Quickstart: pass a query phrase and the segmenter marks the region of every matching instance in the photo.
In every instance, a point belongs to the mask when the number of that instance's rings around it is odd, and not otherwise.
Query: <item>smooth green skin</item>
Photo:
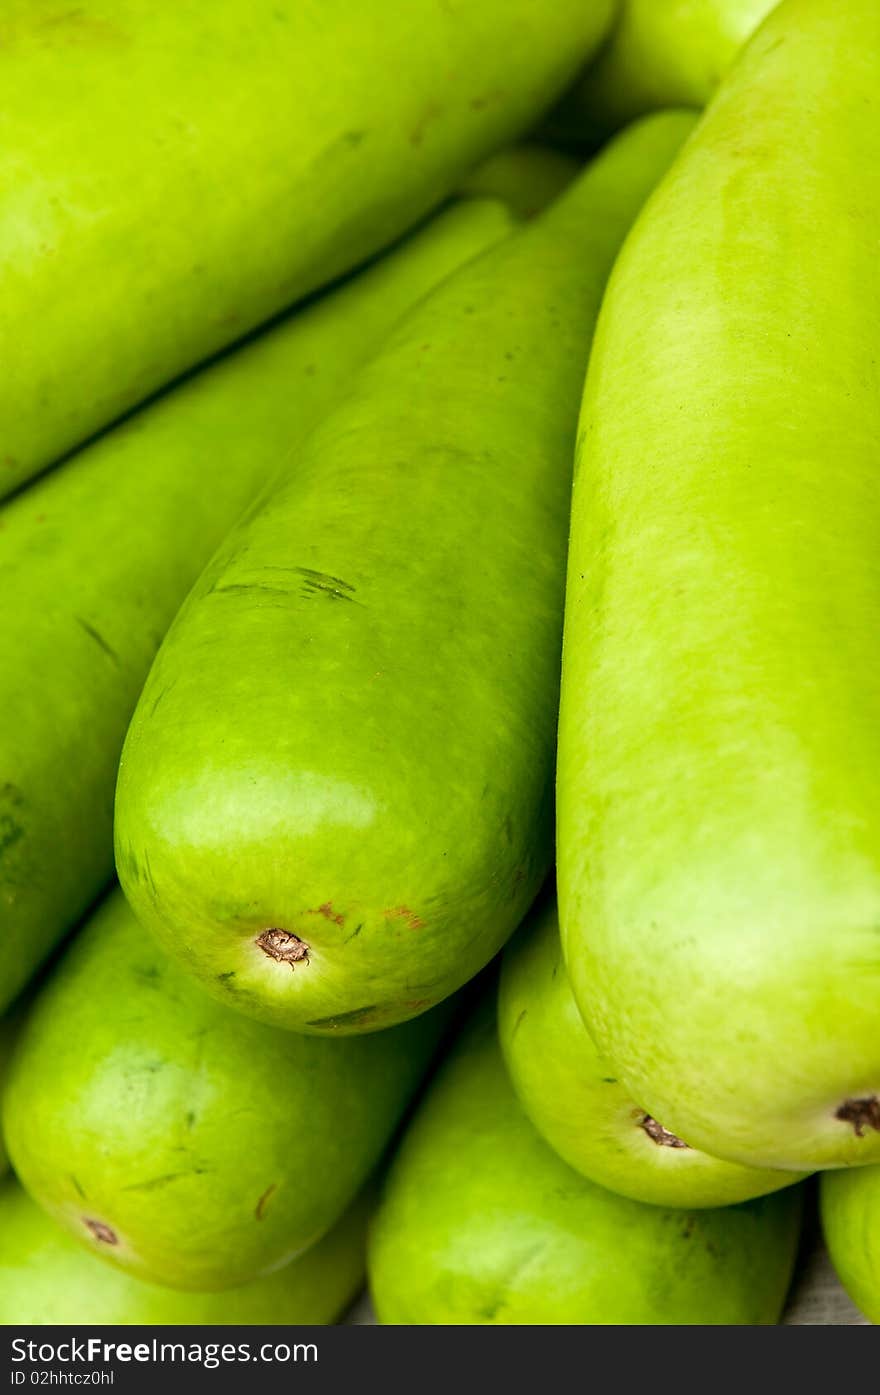
[[[460,184],[457,191],[458,195],[498,198],[512,208],[519,216],[527,219],[537,216],[567,188],[581,171],[580,162],[552,146],[533,141],[509,147],[490,156]]]
[[[360,376],[347,400],[312,435],[275,492],[228,538],[181,611],[152,669],[130,728],[121,762],[116,807],[117,866],[122,886],[143,924],[216,995],[254,1017],[306,1032],[371,1031],[410,1017],[453,992],[487,963],[522,917],[545,874],[552,854],[552,783],[571,464],[577,409],[592,329],[608,270],[627,226],[690,127],[689,118],[672,112],[624,135],[542,219],[459,272],[417,307]],[[306,943],[309,957],[296,965],[268,956],[258,941],[272,927]]]
[[[181,0],[158,6],[151,0],[5,0],[0,25],[0,89],[4,93],[0,185],[5,190],[0,232],[0,358],[4,366],[0,404],[0,495],[9,491],[183,371],[393,241],[445,197],[476,162],[529,128],[594,51],[613,14],[612,0],[558,0],[549,12],[543,0],[371,0]]]
[[[591,1325],[772,1324],[779,1320],[794,1262],[802,1208],[799,1188],[730,1208],[692,1211],[645,1206],[600,1188],[571,1170],[538,1135],[519,1106],[505,1072],[492,1015],[485,1014],[465,1032],[423,1101],[386,1178],[382,1199],[371,1223],[368,1251],[370,1286],[380,1322],[392,1324],[587,1324]]]
[[[575,996],[599,1050],[644,1109],[693,1146],[744,1164],[806,1170],[880,1159],[880,1131],[836,1117],[848,1102],[880,1097],[880,680],[872,638],[880,623],[876,458],[880,427],[878,370],[880,181],[870,177],[880,153],[880,7],[871,1],[786,0],[758,32],[634,229],[609,285],[588,377],[579,437],[565,633],[558,775],[559,902],[564,952]]]
[[[836,1271],[850,1297],[872,1323],[880,1324],[880,1166],[825,1173],[820,1182],[820,1211],[824,1237]]]
[[[655,1137],[643,1127],[650,1120],[597,1052],[574,1001],[563,961],[555,902],[547,900],[504,950],[498,1002],[499,1037],[505,1061],[522,1107],[539,1133],[570,1166],[597,1184],[638,1201],[663,1206],[698,1208],[726,1206],[775,1191],[801,1180],[796,1173],[748,1168],[727,1162],[690,1147],[675,1146]]]
[[[510,213],[495,201],[451,208],[369,270],[134,416],[0,510],[0,712],[0,1013],[68,928],[96,897],[112,875],[112,808],[117,766],[125,732],[156,650],[178,607],[218,544],[290,450],[342,394],[354,370],[406,309],[457,266],[506,235],[514,225]]]
[[[0,1325],[299,1325],[335,1323],[358,1293],[364,1275],[364,1243],[368,1208],[365,1200],[359,1200],[323,1240],[277,1272],[224,1293],[184,1293],[143,1282],[89,1254],[39,1209],[13,1179],[0,1186]]]
[[[602,50],[553,115],[553,128],[590,142],[649,111],[671,106],[705,107],[745,43],[779,0],[623,0],[615,25]]]
[[[277,1031],[220,1007],[169,961],[142,930],[117,889],[101,906],[39,994],[21,1033],[3,1097],[3,1127],[14,1171],[37,1202],[84,1245],[141,1278],[183,1290],[215,1290],[242,1284],[289,1261],[330,1230],[369,1178],[429,1063],[449,1016],[445,1009],[370,1039],[330,1040]],[[95,1233],[94,1224],[111,1230],[114,1240]]]

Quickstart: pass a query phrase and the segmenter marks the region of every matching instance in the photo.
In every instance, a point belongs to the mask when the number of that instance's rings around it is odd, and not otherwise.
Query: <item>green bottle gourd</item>
[[[3,1094],[2,1119],[8,1151],[17,1175],[42,1208],[92,1252],[146,1281],[195,1292],[232,1288],[275,1270],[313,1245],[333,1227],[369,1178],[430,1062],[450,1015],[445,1007],[394,1030],[362,1039],[331,1040],[278,1031],[221,1007],[170,962],[143,932],[118,889],[101,905],[37,995],[23,1026]]]
[[[173,0],[80,0],[76,5],[4,0],[0,25],[0,89],[3,93],[0,240],[0,498],[197,363],[389,245],[443,200],[475,163],[529,129],[595,50],[613,14],[610,0],[477,0],[462,5],[440,0],[256,0]]]
[[[871,0],[784,0],[747,45],[676,164],[644,210],[615,268],[596,335],[580,425],[566,606],[558,769],[558,885],[563,948],[573,992],[597,1047],[640,1105],[693,1147],[750,1166],[805,1170],[880,1161],[880,678],[872,639],[880,621],[877,326],[880,322],[877,229],[880,224],[880,8]]]
[[[733,1204],[792,1185],[801,1175],[786,1171],[746,1167],[720,1159],[687,1145],[639,1106],[597,1051],[574,1001],[563,960],[555,902],[546,898],[504,950],[498,1000],[499,1037],[505,1061],[522,1107],[539,1133],[571,1167],[596,1183],[638,1201],[662,1206],[715,1207]]]
[[[627,122],[651,110],[675,105],[702,108],[708,103],[747,40],[779,0],[622,0],[614,26],[598,55],[550,117],[551,130],[571,140],[592,143]]]
[[[409,306],[458,265],[508,234],[514,225],[510,212],[496,201],[476,201],[449,209],[371,268],[136,414],[0,508],[0,588],[5,599],[0,631],[0,1012],[9,1004],[55,944],[98,895],[113,874],[112,809],[117,767],[126,728],[159,643],[182,600],[219,543],[301,437],[343,393],[355,368]]]
[[[366,1224],[369,1210],[366,1198],[359,1199],[323,1240],[279,1270],[246,1285],[219,1293],[186,1293],[146,1283],[90,1254],[43,1213],[13,1178],[0,1184],[0,1325],[137,1326],[301,1325],[334,1323],[357,1294],[363,1280]]]
[[[880,1324],[880,1165],[824,1172],[820,1182],[820,1210],[823,1234],[835,1269],[850,1298],[873,1324]]]
[[[304,1032],[372,1031],[413,1016],[453,992],[485,965],[520,920],[545,875],[552,853],[552,791],[562,607],[574,428],[592,330],[609,267],[635,213],[692,126],[690,116],[669,112],[623,134],[540,219],[448,280],[412,312],[296,455],[276,487],[228,538],[176,619],[145,685],[122,752],[116,803],[117,870],[141,923],[214,994],[254,1017]]]
[[[773,1324],[779,1320],[794,1264],[801,1211],[801,1190],[794,1188],[733,1207],[693,1211],[642,1205],[607,1191],[572,1171],[538,1135],[519,1106],[503,1065],[493,1012],[484,1012],[468,1027],[437,1074],[408,1129],[383,1184],[382,1196],[369,1230],[368,1263],[370,1286],[380,1322],[398,1324],[583,1324],[588,1325]]]

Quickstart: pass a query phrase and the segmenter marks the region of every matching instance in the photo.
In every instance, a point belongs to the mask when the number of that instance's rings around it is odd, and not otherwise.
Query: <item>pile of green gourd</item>
[[[781,1321],[800,1236],[805,1176],[818,1172],[825,1237],[843,1283],[869,1320],[880,1321],[880,452],[880,10],[876,0],[320,0],[6,0],[0,20],[0,597],[0,1323],[336,1323],[365,1283],[382,1323],[768,1324]]]

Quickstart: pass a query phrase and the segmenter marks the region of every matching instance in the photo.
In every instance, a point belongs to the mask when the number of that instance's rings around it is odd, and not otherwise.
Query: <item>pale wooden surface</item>
[[[815,1247],[798,1272],[789,1299],[788,1309],[783,1319],[784,1325],[871,1325],[851,1301],[838,1280],[824,1247],[820,1244]]]

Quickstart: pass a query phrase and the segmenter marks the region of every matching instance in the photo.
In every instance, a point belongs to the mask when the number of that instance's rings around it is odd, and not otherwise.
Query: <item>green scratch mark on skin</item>
[[[320,1028],[332,1028],[342,1026],[351,1025],[368,1020],[372,1015],[379,1011],[379,1005],[373,1004],[340,1014],[310,1021],[305,1025]]]
[[[84,631],[99,647],[110,659],[112,662],[118,666],[120,662],[118,654],[94,626],[81,617],[77,616],[76,621]]]
[[[10,814],[0,815],[0,858],[13,846],[23,838],[25,830]]]
[[[133,1183],[121,1189],[126,1192],[151,1192],[159,1190],[181,1179],[193,1176],[203,1176],[211,1170],[205,1167],[195,1166],[177,1171],[149,1178],[141,1182]]]
[[[332,598],[354,602],[354,587],[340,578],[304,567],[297,567],[293,569],[303,577],[306,594],[319,593],[327,595]]]
[[[226,585],[216,585],[211,587],[209,594],[238,594],[254,592],[289,597],[290,592],[284,588],[274,587],[259,583],[231,583]]]
[[[520,1012],[517,1018],[511,1033],[511,1038],[513,1038],[521,1025],[527,1014],[528,1008],[523,1008]]]

